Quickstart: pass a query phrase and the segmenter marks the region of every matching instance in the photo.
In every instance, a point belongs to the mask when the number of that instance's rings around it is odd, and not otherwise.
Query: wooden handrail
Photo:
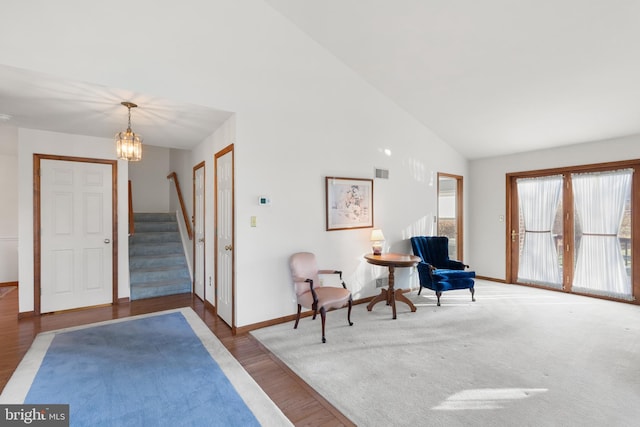
[[[187,233],[190,240],[192,240],[193,237],[191,223],[188,219],[188,215],[186,209],[178,179],[176,172],[171,172],[166,178],[174,181],[176,189],[183,216],[184,221],[187,229]]]
[[[128,182],[128,197],[129,225],[129,235],[134,235],[135,231],[133,206],[132,197],[132,182],[130,179]]]

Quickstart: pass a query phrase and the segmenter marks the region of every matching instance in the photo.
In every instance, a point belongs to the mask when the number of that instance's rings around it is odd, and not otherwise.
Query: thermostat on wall
[[[268,206],[271,204],[271,200],[266,196],[260,196],[258,200],[260,206]]]

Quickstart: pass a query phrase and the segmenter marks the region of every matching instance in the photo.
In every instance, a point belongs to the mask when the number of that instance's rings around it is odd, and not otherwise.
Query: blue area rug
[[[53,337],[35,377],[24,399],[24,403],[70,404],[71,426],[257,426],[261,424],[246,403],[251,397],[243,399],[219,365],[212,357],[211,352],[220,350],[206,347],[182,313],[179,311],[56,333]],[[262,423],[285,425],[290,424],[268,398],[275,411],[275,415],[262,416]],[[246,384],[239,388],[245,394]]]

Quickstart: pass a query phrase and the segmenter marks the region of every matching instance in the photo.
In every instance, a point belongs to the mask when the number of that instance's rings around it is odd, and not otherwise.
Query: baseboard
[[[6,282],[0,283],[0,287],[18,286],[18,282],[16,281],[14,282]]]
[[[240,327],[236,327],[235,332],[236,334],[240,334],[249,332],[249,331],[266,327],[288,322],[294,320],[297,316],[293,315],[286,316],[252,324]],[[301,318],[310,316],[314,313],[311,311],[308,311],[301,313]]]
[[[235,334],[240,334],[249,332],[253,330],[288,322],[295,320],[296,316],[297,315],[293,314],[273,319],[244,326],[235,328]],[[363,304],[371,301],[375,296],[354,300],[353,305]],[[313,315],[313,311],[309,310],[307,311],[301,312],[300,318],[304,318],[309,317]]]
[[[486,276],[484,276],[476,275],[476,279],[491,281],[501,283],[507,284],[506,280],[502,279],[494,278]]]
[[[129,297],[123,297],[125,298],[121,298],[117,299],[117,304],[123,304],[131,302]]]
[[[18,313],[18,319],[22,319],[35,317],[35,311],[28,311],[26,312],[22,312]]]

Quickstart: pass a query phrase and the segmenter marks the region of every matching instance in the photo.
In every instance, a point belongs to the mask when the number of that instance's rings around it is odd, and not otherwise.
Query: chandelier
[[[134,133],[131,128],[131,108],[135,108],[138,106],[134,103],[128,102],[121,102],[122,105],[128,108],[128,126],[125,132],[120,132],[115,136],[117,153],[117,158],[129,161],[140,161],[142,157],[142,140],[141,136]]]

